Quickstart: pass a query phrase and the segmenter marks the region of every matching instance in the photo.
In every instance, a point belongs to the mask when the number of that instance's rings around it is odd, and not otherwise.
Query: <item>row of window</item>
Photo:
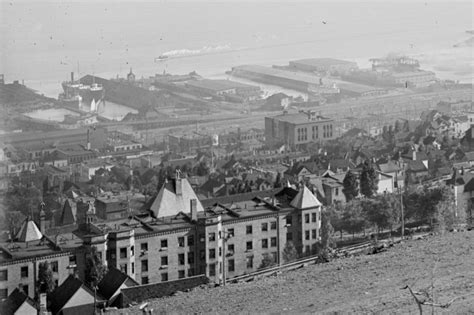
[[[297,128],[297,141],[306,141],[307,139],[307,128]]]
[[[305,240],[315,239],[319,238],[317,236],[317,230],[315,229],[310,230],[312,231],[308,230],[305,230]],[[311,236],[310,234],[311,232]]]
[[[24,266],[20,268],[20,277],[23,278],[28,278],[29,276],[29,268],[28,266]],[[8,270],[6,269],[4,270],[0,270],[0,281],[8,281]],[[56,273],[58,272],[58,261],[51,261],[50,264],[52,271]]]
[[[303,128],[298,128],[296,129],[297,135],[297,141],[306,141],[308,140],[307,133],[307,128],[305,127]],[[333,136],[333,125],[323,125],[323,138],[329,138]],[[315,140],[319,138],[319,126],[313,126],[311,127],[312,135],[312,140]]]

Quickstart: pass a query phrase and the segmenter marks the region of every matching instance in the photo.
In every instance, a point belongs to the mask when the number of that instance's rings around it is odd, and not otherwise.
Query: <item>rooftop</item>
[[[312,66],[317,67],[325,66],[338,65],[344,64],[345,65],[358,65],[354,62],[344,60],[329,58],[310,58],[308,59],[302,59],[289,62],[291,63],[300,64]]]
[[[316,116],[316,120],[310,120],[309,115],[306,113],[296,113],[290,114],[286,113],[288,114],[283,114],[276,116],[270,118],[272,118],[276,120],[283,121],[295,124],[309,123],[316,122],[329,122],[333,121],[332,119],[320,116]]]
[[[245,84],[233,81],[227,80],[218,80],[202,79],[204,80],[199,80],[187,82],[186,84],[191,87],[201,88],[215,91],[215,92],[232,89],[237,88],[253,88],[258,89],[258,87],[257,86]]]

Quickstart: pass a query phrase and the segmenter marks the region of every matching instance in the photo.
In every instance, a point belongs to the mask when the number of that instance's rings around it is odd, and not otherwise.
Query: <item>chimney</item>
[[[413,154],[413,160],[416,161],[417,160],[417,156],[416,149],[414,149]]]
[[[197,221],[197,200],[195,199],[191,199],[190,202],[190,206],[191,220],[193,221]]]
[[[71,72],[71,83],[75,82],[74,81],[74,72]]]
[[[179,175],[180,174],[177,174],[175,182],[176,187],[175,190],[176,190],[176,194],[177,196],[181,196],[182,194],[182,180]]]
[[[40,232],[44,234],[46,229],[46,218],[45,213],[43,208],[41,208],[40,213]]]
[[[90,131],[88,128],[87,133],[87,150],[90,150],[91,149],[90,140]]]

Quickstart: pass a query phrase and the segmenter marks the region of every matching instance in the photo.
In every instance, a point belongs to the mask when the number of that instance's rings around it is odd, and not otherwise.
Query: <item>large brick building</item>
[[[334,126],[334,120],[317,115],[313,110],[309,112],[301,112],[292,114],[286,113],[272,117],[265,117],[265,140],[269,145],[276,144],[286,144],[292,147],[313,142],[319,142],[334,139],[335,137]]]

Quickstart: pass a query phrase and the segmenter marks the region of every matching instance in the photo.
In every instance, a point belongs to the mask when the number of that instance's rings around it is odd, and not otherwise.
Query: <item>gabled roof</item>
[[[190,201],[194,198],[197,202],[197,212],[205,211],[204,210],[197,196],[186,178],[180,178],[176,179],[173,179],[164,183],[158,194],[153,200],[149,208],[153,213],[156,218],[171,216],[176,215],[180,212],[190,213]]]
[[[298,209],[312,208],[321,206],[322,205],[320,201],[314,195],[304,184],[303,186],[295,197],[291,202],[290,205]]]
[[[22,242],[28,242],[42,239],[43,236],[41,232],[33,220],[29,217],[23,222],[23,223],[17,235],[16,234],[17,241]]]
[[[87,292],[93,297],[94,293],[89,290],[83,283],[82,281],[71,275],[63,282],[63,283],[52,292],[50,296],[51,306],[51,310],[53,314],[57,314],[60,311],[79,289],[83,288]]]
[[[378,164],[379,170],[384,173],[389,173],[396,172],[400,171],[400,168],[396,162],[392,161],[388,161],[387,163]]]
[[[125,282],[133,283],[133,285],[138,285],[138,283],[127,275],[123,273],[119,270],[115,268],[110,268],[107,273],[98,285],[98,289],[102,297],[109,300]]]
[[[407,170],[409,170],[413,172],[418,172],[427,171],[427,169],[425,165],[421,160],[417,160],[413,161],[409,160]]]
[[[34,308],[36,308],[35,303],[35,302],[24,293],[17,288],[16,288],[0,306],[0,313],[6,315],[11,315],[15,314],[18,309],[25,303],[31,304],[30,305]]]

